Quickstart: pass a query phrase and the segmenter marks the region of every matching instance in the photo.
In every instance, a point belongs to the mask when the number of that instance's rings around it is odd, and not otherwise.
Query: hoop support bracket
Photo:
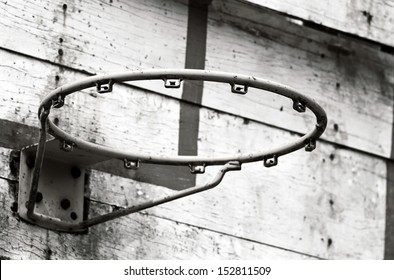
[[[58,139],[46,140],[46,121],[48,115],[43,113],[41,118],[42,126],[40,137],[40,143],[22,149],[21,156],[19,181],[20,183],[18,200],[19,206],[18,213],[21,218],[29,222],[51,230],[69,232],[82,232],[92,226],[168,202],[187,196],[213,188],[221,182],[227,171],[241,170],[241,163],[236,161],[229,162],[222,167],[214,179],[209,183],[180,191],[168,196],[111,212],[103,215],[85,219],[87,213],[84,213],[85,181],[85,169],[93,164],[111,159],[82,149]],[[72,149],[63,148],[72,146]]]

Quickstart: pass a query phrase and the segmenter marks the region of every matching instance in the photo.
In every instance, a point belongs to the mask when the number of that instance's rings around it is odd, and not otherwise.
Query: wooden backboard
[[[164,0],[130,1],[18,1],[0,2],[0,81],[0,192],[2,203],[0,218],[0,257],[15,259],[148,259],[381,259],[394,257],[394,199],[392,158],[394,58],[392,33],[394,8],[380,0],[373,8],[350,5],[350,0],[335,1],[336,11],[344,11],[335,21],[332,8],[320,5],[320,1],[243,1],[237,0],[189,1]],[[281,158],[278,166],[266,170],[262,163],[245,164],[242,171],[230,174],[215,189],[94,227],[86,233],[77,235],[53,232],[24,222],[17,215],[18,188],[19,152],[23,147],[37,142],[39,125],[37,111],[40,101],[48,92],[65,83],[96,74],[151,68],[191,68],[217,70],[256,76],[286,84],[315,99],[327,112],[330,123],[313,153],[299,151]],[[293,111],[291,102],[271,94],[258,94],[253,90],[245,96],[233,95],[229,89],[213,83],[185,83],[180,90],[164,89],[162,82],[134,82],[117,85],[113,93],[104,95],[88,90],[69,98],[64,110],[53,111],[51,118],[68,131],[86,140],[114,147],[171,155],[219,155],[280,145],[308,131],[314,123],[312,114],[299,114]],[[164,167],[145,172],[126,171],[118,162],[107,162],[94,167],[86,178],[87,215],[92,215],[168,194],[206,180],[215,170],[208,169],[205,176],[192,176],[188,170]]]

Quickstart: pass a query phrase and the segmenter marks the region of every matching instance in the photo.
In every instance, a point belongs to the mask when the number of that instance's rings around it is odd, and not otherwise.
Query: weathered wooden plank
[[[239,72],[265,78],[289,85],[318,101],[327,112],[329,121],[328,128],[323,137],[327,140],[390,158],[394,90],[392,74],[393,56],[382,53],[360,42],[348,40],[306,28],[289,22],[285,19],[248,6],[240,6],[238,1],[227,1],[223,3],[219,1],[214,3],[216,11],[211,12],[208,28],[207,57],[206,68],[211,69]],[[296,113],[292,110],[290,102],[272,95],[262,95],[251,92],[246,99],[242,96],[222,97],[227,87],[221,90],[213,84],[206,83],[203,104],[209,107],[216,108],[242,116],[299,132],[304,132],[313,125],[310,118]],[[255,20],[249,22],[246,18]]]
[[[280,158],[280,167],[265,171],[261,164],[245,166],[245,172],[232,175],[222,188],[209,199],[205,197],[197,213],[202,213],[185,221],[186,223],[214,229],[225,233],[259,241],[323,257],[343,258],[347,257],[364,258],[381,258],[383,245],[384,209],[386,168],[383,160],[324,144],[311,154],[297,153],[288,157]],[[59,124],[77,135],[96,142],[121,148],[131,146],[147,152],[177,154],[179,105],[176,100],[119,85],[114,93],[106,95],[78,94],[68,100],[72,106],[67,106],[58,113]],[[0,117],[32,126],[37,125],[36,110],[44,89],[54,89],[59,68],[44,63],[7,54],[2,60],[3,70],[0,74],[5,90],[1,92]],[[237,117],[233,117],[202,108],[200,124],[199,154],[212,155],[219,153],[245,152],[280,144],[295,137],[283,131]],[[84,75],[65,70],[59,81],[78,78]],[[237,205],[247,205],[250,194],[254,194],[246,212],[240,210]],[[218,204],[215,197],[221,197],[222,205],[218,208],[212,206]],[[216,218],[222,213],[230,215],[221,220]],[[31,76],[32,68],[39,72],[39,76]],[[260,188],[268,192],[266,196],[261,197]],[[293,229],[298,234],[288,235],[289,229]],[[264,221],[260,226],[254,226],[257,220]],[[233,218],[240,222],[232,225]],[[226,194],[222,189],[233,191]],[[235,207],[231,210],[227,209],[228,205]],[[129,100],[126,107],[124,100]],[[344,227],[347,235],[343,236]]]
[[[1,47],[72,67],[98,73],[118,72],[133,69],[156,68],[183,68],[185,64],[185,58],[187,7],[183,4],[172,1],[112,1],[81,1],[77,2],[69,0],[63,1],[1,1],[0,6],[0,27],[3,32],[0,36]],[[155,84],[140,82],[145,88],[155,89]]]
[[[393,92],[392,68],[393,58],[361,42],[340,38],[288,22],[284,17],[234,1],[214,1],[209,14],[207,56],[206,68],[238,72],[259,76],[288,84],[316,98],[327,109],[330,122],[328,131],[323,137],[328,140],[385,157],[390,157]],[[184,3],[169,1],[154,2],[129,1],[125,3],[104,3],[88,1],[81,3],[67,2],[67,10],[62,8],[64,1],[47,3],[26,1],[3,4],[0,22],[4,31],[0,36],[2,47],[93,73],[117,71],[140,68],[184,68],[185,38],[187,15],[187,7]],[[287,103],[272,96],[262,98],[252,92],[246,98],[230,95],[223,96],[228,90],[206,85],[203,100],[203,105],[294,131],[303,132],[308,128],[308,120],[292,113]],[[180,98],[180,91],[170,93],[164,90],[162,83],[148,83],[140,86]],[[98,43],[97,33],[90,31],[96,28],[102,31],[113,46]],[[135,19],[142,24],[123,27],[129,18]],[[129,61],[131,66],[124,67],[124,61]],[[111,50],[115,46],[116,52]]]
[[[391,1],[380,0],[368,1],[357,1],[347,0],[325,1],[311,0],[313,1],[293,0],[289,1],[261,0],[245,0],[248,2],[284,13],[293,16],[341,31],[369,39],[387,45],[394,46],[394,36],[392,32],[394,28],[394,3]]]
[[[141,152],[165,153],[175,155],[178,147],[179,113],[179,101],[155,94],[150,94],[145,91],[122,85],[116,85],[112,94],[98,95],[93,88],[74,94],[66,98],[66,105],[59,110],[52,110],[51,116],[59,126],[74,134],[88,140],[121,149],[138,147]],[[0,118],[32,127],[38,127],[37,111],[41,100],[49,91],[54,89],[60,83],[64,83],[86,77],[86,75],[62,69],[52,65],[0,51],[2,71],[0,73],[0,78],[4,90],[0,92]],[[3,130],[0,138],[12,140],[13,136],[17,138],[25,135],[3,135]],[[30,145],[37,140],[31,139]],[[147,146],[147,140],[153,144]]]
[[[104,95],[97,94],[93,88],[67,97],[65,106],[60,110],[52,109],[51,118],[63,128],[72,133],[90,141],[120,149],[132,149],[151,154],[161,154],[174,155],[178,154],[179,138],[179,120],[180,102],[176,99],[170,99],[163,96],[123,85],[116,85],[113,93]],[[0,107],[0,126],[4,127],[0,132],[0,144],[9,148],[19,149],[33,143],[37,143],[38,127],[37,109],[43,96],[60,84],[86,77],[86,75],[58,67],[47,63],[0,51],[4,71],[0,72],[0,79],[4,81],[3,85],[7,89],[0,93],[1,102]],[[167,176],[168,185],[179,189],[190,185],[190,172],[181,170],[171,177]],[[147,180],[154,183],[158,179],[146,177],[142,169],[137,171],[130,170],[124,175],[142,180]],[[155,168],[156,178],[166,174],[166,169]],[[113,164],[101,166],[100,169],[109,172],[114,172]],[[40,76],[33,75],[34,71],[38,71]],[[178,178],[176,183],[173,178]],[[157,82],[162,85],[162,81]]]
[[[384,247],[385,203],[386,187],[386,166],[384,161],[344,149],[340,149],[320,142],[317,150],[310,154],[301,151],[279,159],[279,166],[266,170],[261,163],[245,164],[242,171],[228,174],[222,183],[215,189],[147,210],[150,214],[175,220],[229,234],[325,258],[382,259]],[[245,126],[242,119],[222,114],[217,114],[202,109],[201,116],[200,133],[204,135],[199,146],[199,152],[213,155],[226,154],[239,150],[243,152],[279,144],[295,137],[273,129],[251,122]],[[93,172],[91,179],[92,198],[120,206],[129,206],[139,202],[163,196],[173,191],[167,189],[126,179]],[[205,182],[207,176],[215,174],[208,168],[206,176],[197,178],[197,182]],[[222,127],[227,127],[223,132]]]
[[[307,259],[311,257],[253,242],[248,241],[173,221],[142,214],[137,214],[112,222],[92,228],[88,234],[72,234],[52,232],[33,225],[28,224],[20,220],[15,212],[15,208],[11,210],[13,203],[16,199],[16,192],[17,184],[0,178],[0,200],[1,204],[0,219],[0,256],[12,259],[243,259],[247,258],[260,259]],[[102,211],[103,205],[91,203],[91,211]],[[1,158],[0,164],[4,164],[3,158]]]
[[[328,145],[319,145],[318,150],[311,154],[299,153],[295,156],[284,157],[277,168],[265,171],[261,164],[245,166],[242,172],[230,175],[218,189],[151,210],[156,215],[242,237],[291,249],[298,249],[304,253],[317,253],[319,257],[340,258],[380,258],[384,225],[384,189],[385,183],[384,164],[379,160],[372,159],[344,150],[338,150]],[[254,141],[252,139],[264,139],[263,135],[271,135],[268,142],[279,144],[285,136],[281,133],[275,133],[252,123],[244,126],[241,119],[216,114],[203,110],[204,121],[201,126],[201,132],[207,132],[208,145],[201,143],[200,149],[208,154],[227,153],[238,150],[245,151],[260,147],[262,140]],[[151,185],[140,183],[106,175],[93,173],[91,180],[92,195],[96,199],[120,206],[131,205],[135,199],[152,198],[167,194],[169,190],[162,188],[156,189]],[[228,125],[225,132],[216,133],[212,123],[217,123],[219,118]],[[4,161],[9,167],[9,152],[4,148]],[[223,139],[233,139],[223,149]],[[12,178],[12,174],[5,173],[1,176]],[[216,131],[222,126],[218,123]],[[343,166],[352,166],[351,170]],[[292,235],[287,234],[291,228]],[[229,133],[234,137],[226,137]],[[344,230],[348,235],[343,235]]]

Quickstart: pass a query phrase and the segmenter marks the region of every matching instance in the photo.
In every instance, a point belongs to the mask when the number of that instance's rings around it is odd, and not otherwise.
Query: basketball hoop
[[[312,99],[286,86],[273,82],[249,76],[214,71],[185,69],[181,70],[167,69],[165,70],[151,70],[92,76],[60,87],[48,94],[42,101],[38,110],[41,127],[38,146],[26,148],[26,153],[30,149],[34,149],[35,155],[34,170],[23,173],[32,179],[26,188],[28,194],[25,198],[27,211],[20,212],[21,217],[40,226],[54,230],[72,232],[83,230],[91,226],[183,197],[213,188],[220,183],[226,172],[241,169],[241,164],[258,161],[264,161],[264,166],[269,167],[277,165],[279,157],[303,148],[310,153],[316,148],[316,141],[323,133],[327,124],[327,117],[325,111]],[[249,153],[239,153],[232,156],[211,157],[193,156],[162,156],[117,150],[80,139],[64,131],[54,124],[48,117],[52,108],[60,109],[64,104],[67,96],[83,89],[95,87],[98,93],[104,94],[112,91],[114,84],[140,80],[163,80],[165,88],[180,88],[183,80],[198,80],[225,83],[229,84],[230,88],[233,93],[242,95],[247,94],[249,87],[264,90],[283,96],[292,100],[294,110],[300,113],[306,112],[306,107],[313,112],[316,118],[316,124],[313,129],[295,141],[277,148]],[[138,170],[140,163],[148,163],[168,165],[180,165],[189,166],[191,172],[197,174],[204,173],[206,166],[221,165],[222,167],[212,182],[201,186],[195,186],[160,199],[151,201],[85,220],[70,221],[57,217],[50,216],[35,212],[39,182],[46,147],[48,144],[51,150],[57,150],[47,140],[46,132],[52,135],[60,144],[63,153],[53,152],[62,158],[65,153],[67,158],[62,163],[74,157],[74,162],[82,168],[93,163],[109,159],[118,159],[123,161],[125,168]],[[92,154],[97,158],[91,160]],[[53,192],[57,190],[47,190]]]

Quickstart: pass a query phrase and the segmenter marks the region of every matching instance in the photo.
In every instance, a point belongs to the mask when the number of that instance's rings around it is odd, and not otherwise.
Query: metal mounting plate
[[[47,142],[38,188],[38,195],[35,207],[35,213],[45,216],[54,220],[62,221],[74,224],[80,223],[83,219],[84,215],[85,167],[91,164],[99,162],[108,159],[79,149],[74,148],[72,152],[67,152],[59,148],[61,143],[58,139],[54,139]],[[27,202],[29,198],[34,167],[34,160],[36,153],[37,145],[33,145],[22,149],[21,154],[19,182],[19,207],[18,211],[21,218],[35,224],[40,223],[37,221],[33,221],[27,217]],[[45,224],[39,224],[43,227],[53,229],[53,227]]]

